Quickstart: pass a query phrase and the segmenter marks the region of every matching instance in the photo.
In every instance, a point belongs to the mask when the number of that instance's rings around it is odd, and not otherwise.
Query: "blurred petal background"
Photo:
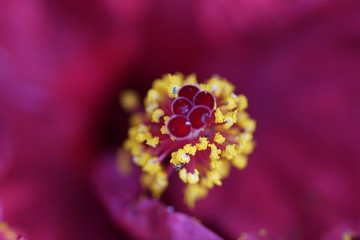
[[[195,210],[189,210],[182,204],[182,192],[176,179],[160,202],[148,203],[155,208],[166,209],[167,204],[173,206],[176,212],[169,214],[169,219],[183,219],[184,226],[192,226],[183,232],[199,231],[197,239],[218,236],[227,239],[235,239],[245,232],[255,232],[262,228],[280,239],[339,239],[345,231],[359,231],[360,213],[360,151],[358,147],[360,140],[360,2],[355,0],[305,0],[287,1],[265,0],[217,0],[179,1],[151,0],[140,1],[110,0],[71,1],[39,0],[2,0],[0,4],[0,198],[3,203],[5,221],[28,239],[118,239],[155,237],[157,232],[147,228],[142,219],[148,217],[156,222],[151,211],[129,218],[127,209],[115,213],[111,204],[129,204],[124,192],[128,183],[123,177],[101,174],[103,168],[111,170],[110,162],[125,136],[127,116],[118,105],[118,94],[122,89],[131,88],[144,95],[153,80],[165,73],[182,72],[186,74],[194,73],[203,80],[217,74],[227,78],[237,86],[237,93],[245,94],[249,99],[249,113],[258,122],[255,137],[257,145],[247,168],[241,172],[234,170],[221,187],[212,190],[207,198],[199,202]],[[109,182],[118,193],[109,204],[108,196],[116,193],[107,191]],[[135,192],[138,177],[130,176]],[[190,222],[190,217],[196,217],[203,225]],[[134,235],[138,226],[146,235]],[[175,231],[170,222],[164,229]],[[138,199],[135,194],[130,196],[130,202]],[[136,206],[144,210],[143,202]],[[162,235],[164,239],[172,235]]]

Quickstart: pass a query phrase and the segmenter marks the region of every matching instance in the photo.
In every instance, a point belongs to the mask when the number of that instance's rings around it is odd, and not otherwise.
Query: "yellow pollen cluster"
[[[225,79],[215,76],[204,83],[197,83],[195,75],[185,76],[178,73],[173,75],[168,74],[154,81],[144,100],[144,108],[139,110],[139,105],[134,94],[128,92],[126,96],[130,96],[130,102],[126,103],[125,98],[121,98],[121,103],[126,109],[134,111],[130,121],[130,127],[128,133],[128,138],[123,145],[123,149],[131,154],[133,162],[142,168],[141,184],[151,191],[154,197],[158,198],[168,186],[168,177],[173,171],[178,171],[178,176],[186,185],[184,191],[184,201],[190,207],[194,207],[196,201],[205,197],[211,188],[222,185],[222,179],[228,176],[231,166],[242,169],[247,166],[248,156],[254,149],[253,133],[256,127],[256,123],[245,110],[248,105],[247,97],[234,94],[235,87]],[[192,85],[200,91],[205,91],[207,97],[212,95],[215,99],[214,108],[210,110],[209,122],[201,129],[196,129],[185,138],[178,139],[169,133],[173,130],[167,127],[173,115],[172,108],[172,102],[181,94],[182,86]],[[171,127],[176,128],[177,124]]]
[[[183,148],[178,150],[171,153],[171,157],[172,157],[170,161],[173,165],[177,165],[187,163],[190,161],[190,157],[189,154],[193,155],[194,156],[196,152],[197,148],[196,147],[191,145],[192,144],[186,144]]]

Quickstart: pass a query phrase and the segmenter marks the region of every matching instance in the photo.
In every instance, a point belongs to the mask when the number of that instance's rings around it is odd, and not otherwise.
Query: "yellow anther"
[[[217,77],[212,77],[208,82],[209,87],[210,85],[210,90],[213,92],[216,97],[219,97],[221,93],[221,86],[222,84]]]
[[[198,200],[206,197],[208,192],[206,188],[198,184],[189,184],[191,185],[187,185],[184,192],[184,200],[187,205],[191,208],[192,208],[195,206],[195,202],[198,201]]]
[[[237,148],[237,145],[233,144],[229,145],[227,145],[225,149],[225,151],[223,151],[224,156],[228,159],[232,159],[237,156],[239,152]]]
[[[124,149],[130,151],[130,152],[133,157],[137,157],[144,153],[143,148],[144,148],[143,145],[135,141],[129,140],[127,140],[124,144]],[[131,146],[128,146],[129,145]]]
[[[158,91],[154,89],[150,89],[145,99],[144,104],[147,112],[152,114],[155,109],[159,107],[159,103],[161,96]]]
[[[184,168],[182,168],[179,172],[179,176],[181,180],[185,183],[194,184],[198,183],[200,179],[199,176],[199,171],[196,169],[195,168],[194,173],[186,172],[188,171]]]
[[[138,126],[132,126],[134,127],[130,127],[128,131],[128,135],[130,139],[134,139],[136,136],[138,132]]]
[[[152,117],[152,122],[159,123],[160,121],[160,119],[163,115],[164,117],[164,111],[161,109],[157,109],[153,112]]]
[[[232,159],[232,162],[235,167],[241,170],[245,168],[247,165],[247,157],[246,157],[242,155],[237,155],[236,157]]]
[[[208,144],[208,145],[211,149],[210,156],[211,160],[218,160],[219,158],[220,153],[221,155],[221,149],[218,149],[215,144]]]
[[[220,109],[218,108],[217,107],[214,114],[215,116],[215,123],[223,123],[224,121],[224,116]]]
[[[154,174],[150,174],[148,173],[142,174],[141,179],[142,185],[151,190],[152,193],[154,198],[158,198],[162,195],[163,191],[167,188],[168,184],[167,175],[165,172],[161,171],[158,172]]]
[[[197,83],[196,75],[194,74],[190,74],[192,75],[188,75],[184,80],[184,85],[190,84],[192,85],[196,85]]]
[[[140,104],[140,98],[138,94],[135,91],[131,90],[126,90],[122,92],[119,97],[119,101],[122,108],[127,111],[133,111],[137,109],[135,108],[138,108]]]
[[[234,91],[234,86],[226,80],[224,79],[219,79],[219,77],[215,76],[211,78],[207,83],[210,87],[211,91],[213,92],[216,97],[226,97],[231,95]]]
[[[210,85],[205,83],[200,83],[202,84],[198,84],[200,85],[198,86],[200,90],[205,91],[211,91],[211,86]]]
[[[196,168],[194,171],[194,173],[187,173],[187,180],[189,184],[194,184],[199,182],[199,172]]]
[[[246,142],[246,144],[242,147],[244,148],[241,148],[242,153],[247,155],[253,152],[254,146],[255,148],[255,143],[252,141],[248,141],[250,142]]]
[[[157,163],[157,158],[155,157],[151,157],[143,167],[143,171],[151,173],[155,173],[161,171],[161,167],[159,163],[158,161]]]
[[[183,75],[181,74],[177,74],[173,75],[169,74],[165,77],[168,79],[167,91],[168,95],[170,98],[174,98],[178,96],[177,95],[178,91],[183,84]]]
[[[129,130],[129,135],[132,139],[133,138],[140,143],[148,139],[152,138],[152,136],[150,132],[149,131],[149,127],[142,124],[139,125],[134,127],[131,127]]]
[[[136,144],[136,148],[140,149],[140,146],[142,146],[133,139],[129,138],[130,139],[126,139],[123,144],[123,147],[124,149],[130,151]]]
[[[159,143],[159,137],[152,137],[154,138],[147,139],[146,144],[150,146],[156,148]]]
[[[164,116],[164,120],[165,124],[167,124],[170,118],[169,116]]]
[[[160,132],[163,134],[168,134],[168,132],[166,126],[167,125],[163,125],[160,129]]]
[[[227,110],[233,110],[237,108],[238,107],[237,100],[237,95],[233,93],[234,94],[232,94],[225,99],[225,101],[226,105],[225,105]]]
[[[210,165],[211,169],[219,168],[219,167],[221,163],[222,162],[217,159],[210,159]]]
[[[201,185],[202,186],[208,189],[209,189],[213,188],[214,184],[211,179],[206,176],[202,176],[201,179],[200,183]]]
[[[216,134],[215,132],[214,140],[216,143],[221,144],[225,141],[225,139],[218,131]]]
[[[171,157],[172,157],[170,161],[173,165],[177,165],[187,163],[190,161],[190,157],[189,154],[194,156],[196,152],[197,148],[196,147],[191,145],[192,144],[186,144],[183,148],[178,150],[179,151],[172,152]]]
[[[151,138],[152,138],[152,137],[151,133],[138,133],[135,138],[137,142],[138,141],[140,143]]]
[[[252,119],[248,119],[244,121],[241,124],[242,127],[244,128],[245,132],[250,132],[250,133],[254,132],[254,131],[256,127],[256,122]]]
[[[172,157],[170,161],[173,165],[178,165],[182,163],[188,163],[190,160],[190,156],[188,155],[184,149],[179,149],[178,151],[172,152],[171,157]]]
[[[133,114],[130,118],[130,120],[129,121],[131,126],[133,126],[141,124],[143,120],[143,116],[140,114]]]
[[[245,133],[241,133],[236,139],[236,140],[239,144],[241,151],[245,153],[251,153],[251,150],[252,152],[254,146],[254,142],[252,141],[253,137],[254,136],[250,133],[246,132]]]
[[[227,110],[232,110],[237,109],[240,111],[242,111],[246,109],[248,105],[247,98],[243,95],[237,95],[233,93],[231,95],[225,98],[224,103],[225,101],[225,106]]]
[[[141,124],[137,126],[138,132],[143,133],[148,133],[150,131],[150,127],[143,124]]]
[[[164,125],[161,127],[160,132],[163,134],[168,134],[167,127],[166,129],[166,124],[167,124],[170,118],[169,116],[165,116],[163,117],[164,121]]]
[[[208,141],[206,137],[200,137],[199,139],[200,143],[197,143],[196,146],[198,150],[203,150],[207,149],[209,141]]]
[[[209,179],[211,179],[212,182],[217,185],[220,186],[222,185],[221,178],[221,174],[216,170],[212,170],[208,172],[207,175]]]
[[[188,179],[187,181],[187,170],[184,168],[182,168],[179,172],[179,176],[181,180],[185,183],[187,183]]]
[[[156,102],[160,100],[160,96],[159,91],[158,91],[155,89],[150,89],[147,94],[147,97],[148,101],[156,101]]]
[[[232,126],[237,122],[237,108],[236,110],[229,112],[224,116],[224,120],[225,124],[224,125],[225,129],[229,129]]]
[[[133,159],[132,159],[134,163],[140,166],[144,166],[149,160],[151,157],[150,153],[146,151],[147,152],[141,152],[137,154],[134,153],[136,152],[131,152],[133,156]]]
[[[217,168],[219,173],[222,178],[224,178],[228,176],[230,172],[231,165],[229,161],[220,161],[219,167]]]
[[[241,111],[245,110],[248,106],[248,101],[245,95],[239,95],[237,98],[237,102],[239,111]]]
[[[194,146],[190,144],[186,144],[183,148],[185,152],[194,156],[196,152],[197,148]]]

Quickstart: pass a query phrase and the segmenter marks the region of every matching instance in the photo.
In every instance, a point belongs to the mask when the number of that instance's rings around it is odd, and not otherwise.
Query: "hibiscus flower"
[[[0,2],[0,197],[5,204],[4,217],[10,227],[18,230],[28,239],[121,239],[126,238],[223,239],[357,239],[360,228],[359,193],[359,106],[359,2],[350,0],[342,1],[330,0],[281,2],[272,0],[260,1],[169,1],[159,0],[137,1],[8,1]],[[125,163],[129,157],[116,157],[116,151],[126,139],[128,116],[117,105],[118,93],[130,88],[144,98],[154,79],[170,72],[195,73],[200,82],[216,74],[229,80],[237,89],[236,94],[244,94],[249,101],[248,114],[258,122],[254,138],[256,145],[245,169],[239,171],[233,167],[221,187],[215,186],[190,209],[184,202],[183,183],[176,173],[171,175],[168,186],[159,199],[154,199],[142,189],[139,169],[133,166],[131,173],[118,170],[118,166]]]

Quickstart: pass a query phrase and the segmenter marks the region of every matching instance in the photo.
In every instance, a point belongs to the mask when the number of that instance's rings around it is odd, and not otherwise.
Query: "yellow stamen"
[[[219,171],[215,170],[210,170],[212,171],[207,172],[207,176],[210,180],[211,179],[212,182],[217,185],[220,186],[222,185],[221,178],[221,173],[220,175]]]
[[[125,90],[120,94],[119,99],[120,104],[123,109],[130,112],[136,110],[136,108],[138,108],[140,104],[140,98],[138,94],[135,91],[131,90]]]
[[[160,128],[160,132],[163,134],[168,134],[168,133],[167,129],[165,125],[164,125]]]
[[[170,98],[174,98],[178,96],[177,95],[178,91],[183,84],[183,75],[181,74],[177,74],[173,75],[169,74],[168,73],[167,78],[169,82],[167,86],[167,91],[168,95]]]
[[[144,102],[145,108],[147,112],[152,114],[153,111],[159,107],[160,96],[161,96],[159,92],[158,91],[154,89],[151,89],[149,90]]]
[[[195,202],[198,201],[198,200],[206,197],[208,192],[206,188],[198,184],[190,184],[186,186],[184,192],[185,197],[184,198],[186,204],[191,208],[192,208],[195,206]]]
[[[215,132],[214,140],[216,143],[221,144],[225,141],[225,139],[218,131],[216,134]]]
[[[187,170],[184,168],[182,168],[179,172],[179,176],[181,180],[185,183],[187,183],[188,179],[187,181]]]
[[[160,121],[160,119],[163,115],[164,117],[164,111],[161,109],[157,109],[153,112],[152,117],[152,122],[159,123]]]
[[[142,167],[143,171],[151,173],[155,173],[161,171],[161,166],[159,162],[157,162],[157,158],[155,157],[151,157],[153,158],[148,159],[147,163]]]
[[[224,116],[220,109],[221,108],[216,108],[214,115],[215,115],[215,123],[223,123],[224,121]]]
[[[185,151],[185,152],[194,156],[196,152],[197,148],[194,146],[190,144],[186,144],[183,148]]]
[[[211,149],[210,156],[211,160],[218,160],[220,156],[219,156],[221,153],[221,149],[218,149],[215,144],[208,144],[208,145]]]
[[[247,165],[247,157],[246,157],[242,155],[237,155],[236,157],[232,159],[232,162],[235,167],[241,170],[245,168]]]
[[[228,113],[224,116],[224,122],[225,122],[224,126],[227,130],[228,129],[234,125],[237,121],[237,112],[238,110],[237,109]]]
[[[158,146],[159,142],[159,137],[152,137],[154,138],[147,139],[146,144],[154,148]]]
[[[140,143],[146,140],[149,140],[151,137],[152,139],[152,137],[151,133],[139,133],[137,134],[135,139]]]
[[[151,157],[150,153],[146,151],[144,152],[140,152],[138,153],[132,152],[133,158],[133,162],[138,165],[140,166],[144,166],[148,161]]]
[[[188,173],[187,176],[187,180],[189,184],[194,184],[199,182],[199,172],[196,168],[194,172],[195,173]]]
[[[198,150],[203,150],[207,149],[208,145],[209,142],[208,142],[207,138],[203,137],[200,137],[199,140],[200,142],[196,144],[196,146]]]
[[[182,168],[179,172],[179,176],[181,180],[185,183],[194,184],[198,183],[200,179],[199,176],[199,172],[196,168],[194,171],[194,173],[190,173],[184,168]]]
[[[225,151],[223,151],[223,155],[228,159],[232,159],[237,156],[239,152],[237,148],[237,145],[233,144],[229,145],[227,145],[225,149]]]
[[[146,187],[151,190],[154,198],[158,198],[162,195],[163,191],[167,188],[168,184],[167,175],[165,172],[161,171],[158,172],[154,174],[148,174],[146,173],[141,176],[141,181],[142,185]]]

